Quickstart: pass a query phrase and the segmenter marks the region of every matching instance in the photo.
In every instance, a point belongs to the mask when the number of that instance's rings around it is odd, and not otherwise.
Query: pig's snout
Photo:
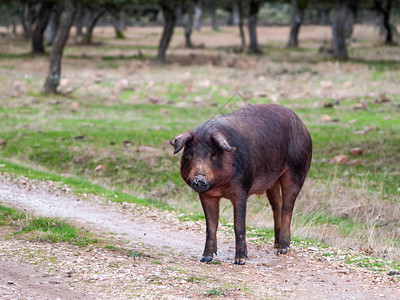
[[[209,187],[209,185],[204,177],[205,176],[199,175],[195,177],[191,186],[196,192],[201,193],[207,191]]]

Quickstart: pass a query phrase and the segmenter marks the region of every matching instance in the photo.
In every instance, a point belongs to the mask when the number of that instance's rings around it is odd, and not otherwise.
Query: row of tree
[[[19,1],[9,1],[4,5],[9,11],[9,16],[13,16],[19,10],[24,31],[24,37],[32,40],[32,52],[37,53],[45,53],[45,42],[52,45],[50,56],[50,63],[49,72],[43,88],[43,93],[55,93],[60,80],[62,55],[64,47],[68,39],[71,26],[75,23],[77,30],[77,35],[82,35],[84,42],[91,43],[93,29],[102,16],[108,13],[113,17],[113,24],[118,38],[123,38],[123,31],[126,27],[126,15],[149,15],[151,20],[156,20],[159,10],[163,16],[163,30],[158,49],[157,60],[161,63],[165,61],[167,49],[177,23],[185,27],[186,47],[193,47],[191,36],[193,29],[200,26],[200,18],[204,9],[208,10],[214,30],[218,30],[218,23],[216,11],[219,8],[229,10],[235,20],[230,23],[238,25],[241,37],[240,50],[244,50],[246,46],[244,25],[246,18],[249,37],[248,51],[253,52],[261,52],[257,40],[258,17],[260,9],[265,2],[289,2],[282,0],[139,0],[21,0]],[[322,11],[333,11],[332,32],[333,56],[338,59],[348,59],[346,38],[350,36],[357,17],[357,13],[360,8],[375,10],[379,16],[386,35],[386,43],[393,43],[393,26],[390,21],[391,12],[393,7],[398,7],[400,0],[298,0],[291,0],[292,10],[292,20],[290,26],[290,33],[287,47],[299,47],[298,35],[307,9],[318,7]],[[87,28],[83,35],[83,27]]]

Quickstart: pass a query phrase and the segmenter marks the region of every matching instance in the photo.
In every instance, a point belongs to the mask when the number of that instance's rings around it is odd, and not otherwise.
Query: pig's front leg
[[[247,256],[246,233],[246,211],[247,195],[241,197],[236,200],[232,200],[234,211],[234,229],[235,233],[236,247],[235,264],[242,265],[246,263]]]
[[[203,255],[200,261],[203,262],[208,262],[212,261],[214,252],[217,255],[217,239],[216,234],[218,225],[219,213],[219,198],[217,198],[201,195],[200,196],[201,203],[205,214],[206,222],[206,241]]]

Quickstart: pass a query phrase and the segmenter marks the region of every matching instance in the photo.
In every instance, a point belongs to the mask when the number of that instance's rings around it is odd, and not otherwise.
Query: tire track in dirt
[[[150,218],[139,211],[135,213],[134,207],[130,210],[123,207],[123,205],[96,200],[78,200],[78,196],[63,194],[56,194],[30,184],[21,184],[16,181],[7,180],[5,176],[0,175],[0,203],[34,212],[37,215],[60,218],[75,222],[92,231],[116,233],[118,237],[134,242],[141,242],[149,246],[161,249],[168,247],[175,252],[198,263],[202,250],[205,237],[204,232],[183,229],[173,224],[160,220],[156,217]],[[253,282],[258,281],[261,288],[264,284],[272,287],[285,295],[286,290],[291,290],[291,294],[286,294],[286,297],[300,299],[318,299],[322,298],[339,299],[399,299],[399,282],[391,283],[389,279],[385,280],[379,280],[369,271],[349,269],[348,266],[319,260],[311,254],[294,249],[290,255],[284,256],[276,256],[271,245],[256,245],[249,242],[249,260],[244,270],[249,271],[255,276],[248,279]],[[234,242],[233,237],[219,232],[219,256],[215,259],[230,267],[234,257]]]

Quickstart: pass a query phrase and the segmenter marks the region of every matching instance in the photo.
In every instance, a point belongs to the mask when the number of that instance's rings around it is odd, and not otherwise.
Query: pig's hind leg
[[[276,181],[273,186],[269,189],[268,189],[266,194],[273,211],[274,225],[275,239],[274,248],[279,248],[280,244],[279,242],[280,240],[281,221],[282,213],[282,204],[281,187],[279,181]]]
[[[217,239],[216,234],[218,225],[219,213],[219,198],[209,197],[202,195],[201,194],[200,198],[204,213],[205,213],[206,223],[206,241],[204,250],[203,255],[200,261],[203,262],[208,262],[212,261],[214,252],[217,255]]]
[[[281,226],[279,234],[279,243],[277,253],[280,254],[286,254],[288,250],[290,243],[290,229],[292,214],[294,206],[295,201],[297,197],[302,186],[302,181],[296,180],[297,178],[292,173],[290,169],[281,175],[280,179],[279,179],[282,191],[282,201],[281,222]]]

